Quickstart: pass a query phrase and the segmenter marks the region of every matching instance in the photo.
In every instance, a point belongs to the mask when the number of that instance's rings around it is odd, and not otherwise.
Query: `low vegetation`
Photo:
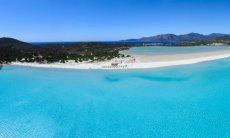
[[[63,63],[70,60],[75,62],[90,61],[100,61],[109,60],[118,57],[122,57],[125,55],[120,54],[119,51],[128,49],[130,46],[126,44],[127,45],[121,44],[98,43],[94,42],[84,43],[77,43],[49,44],[40,46],[36,46],[26,43],[14,39],[8,38],[1,38],[0,41],[0,64],[8,63],[17,61],[24,62],[31,62],[46,63],[61,62]]]

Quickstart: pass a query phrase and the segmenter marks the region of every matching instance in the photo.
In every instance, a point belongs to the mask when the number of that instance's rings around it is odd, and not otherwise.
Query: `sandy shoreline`
[[[182,54],[165,54],[152,56],[138,55],[132,55],[138,60],[142,62],[164,62],[171,61],[186,60],[190,60],[200,58],[212,57],[219,56],[223,56],[227,54],[230,54],[230,50],[220,50],[222,51],[202,52],[197,52]]]
[[[141,69],[156,68],[163,67],[180,65],[193,64],[208,61],[216,60],[226,58],[230,58],[230,50],[224,50],[226,51],[206,52],[198,53],[182,54],[164,55],[150,56],[136,55],[132,55],[132,60],[135,60],[131,62],[130,61],[130,57],[129,59],[125,58],[102,62],[84,63],[56,63],[48,64],[30,63],[26,63],[14,62],[10,65],[24,66],[33,67],[46,68],[50,68],[71,69]],[[111,64],[115,62],[117,62],[120,64],[117,66],[112,66]]]

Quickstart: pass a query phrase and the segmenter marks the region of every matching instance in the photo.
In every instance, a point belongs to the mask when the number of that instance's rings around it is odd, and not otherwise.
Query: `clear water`
[[[3,67],[0,73],[0,137],[62,137],[133,137],[230,137],[230,59],[225,59],[212,62],[208,62],[199,64],[164,68],[143,70],[110,71],[88,70],[73,70],[45,69],[24,67],[10,66]]]
[[[150,46],[146,47],[134,47],[128,50],[123,51],[121,52],[125,54],[136,55],[160,55],[177,54],[191,53],[202,52],[208,52],[224,50],[230,50],[230,46],[187,46],[175,47],[157,46]]]

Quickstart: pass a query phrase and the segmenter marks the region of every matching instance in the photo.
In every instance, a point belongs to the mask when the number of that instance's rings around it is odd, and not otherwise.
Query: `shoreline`
[[[173,55],[163,56],[162,60],[156,61],[152,61],[153,56],[149,57],[143,57],[135,55],[135,57],[131,57],[136,61],[134,62],[130,62],[130,59],[125,58],[121,59],[116,59],[116,61],[120,63],[119,64],[118,66],[111,66],[114,62],[113,60],[109,61],[100,62],[84,63],[53,63],[49,64],[29,63],[13,62],[9,65],[24,66],[30,67],[45,68],[49,68],[68,69],[72,69],[83,70],[87,69],[102,70],[107,70],[128,69],[147,69],[164,67],[175,66],[193,64],[210,61],[227,58],[230,58],[230,51],[226,51],[221,54],[219,54],[214,52],[214,53],[207,52],[206,54],[202,53],[199,53],[200,57],[195,54],[194,55],[193,57],[186,57],[186,54],[178,55]],[[178,58],[173,60],[171,58],[173,56]]]

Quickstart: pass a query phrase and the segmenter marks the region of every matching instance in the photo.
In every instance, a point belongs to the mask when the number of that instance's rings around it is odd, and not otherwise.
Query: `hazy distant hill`
[[[0,38],[0,47],[27,47],[31,46],[31,44],[20,41],[12,38],[8,38],[4,37],[2,38]]]
[[[121,40],[124,42],[160,42],[164,43],[171,42],[189,42],[206,41],[215,41],[225,39],[230,39],[230,34],[221,34],[215,33],[208,35],[204,35],[196,33],[191,33],[182,35],[169,34],[165,34],[149,37],[145,37],[137,39],[135,39]]]

